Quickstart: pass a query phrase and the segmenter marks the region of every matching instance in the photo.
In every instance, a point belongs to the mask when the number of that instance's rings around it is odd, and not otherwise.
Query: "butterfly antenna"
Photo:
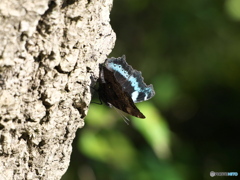
[[[119,110],[113,106],[110,107],[113,107],[116,112],[121,116],[126,124],[129,125],[130,120]]]

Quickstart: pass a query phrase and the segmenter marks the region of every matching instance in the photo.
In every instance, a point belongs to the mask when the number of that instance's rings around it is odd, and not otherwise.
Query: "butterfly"
[[[127,64],[125,54],[121,57],[117,58],[111,57],[113,58],[108,58],[102,66],[100,66],[99,87],[98,91],[100,99],[106,104],[111,107],[113,106],[118,109],[126,113],[139,118],[146,118],[135,105],[135,103],[145,101],[151,98],[155,95],[155,92],[152,85],[147,85],[144,83],[142,75],[140,71],[134,70],[131,66]]]

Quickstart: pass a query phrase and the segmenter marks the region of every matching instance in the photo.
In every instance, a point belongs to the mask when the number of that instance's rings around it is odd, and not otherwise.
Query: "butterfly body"
[[[100,69],[99,88],[99,96],[101,100],[109,106],[113,106],[120,110],[133,116],[140,118],[145,118],[145,117],[134,104],[135,103],[148,100],[155,95],[152,84],[147,86],[144,82],[140,72],[135,70],[129,65],[126,63],[125,56],[118,58],[111,58],[107,59]]]

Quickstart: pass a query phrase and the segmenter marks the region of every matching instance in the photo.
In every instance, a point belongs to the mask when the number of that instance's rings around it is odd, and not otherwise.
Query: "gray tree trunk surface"
[[[111,28],[109,15],[112,5],[112,0],[7,0],[0,0],[0,7],[0,180],[19,179],[60,179],[68,168],[72,149],[71,145],[77,129],[84,126],[84,117],[86,116],[91,98],[90,88],[91,84],[91,77],[98,77],[99,63],[103,63],[107,56],[111,51],[115,42],[115,34]]]

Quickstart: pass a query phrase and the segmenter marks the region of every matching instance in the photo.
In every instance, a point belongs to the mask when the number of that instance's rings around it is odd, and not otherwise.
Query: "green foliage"
[[[169,129],[165,121],[156,108],[150,103],[146,102],[138,106],[139,108],[144,110],[144,114],[148,117],[146,119],[142,119],[134,118],[132,122],[133,122],[134,127],[138,130],[149,144],[159,159],[166,159],[170,157],[170,146],[169,148],[170,142],[170,134]]]
[[[136,159],[135,155],[136,153],[134,148],[133,148],[131,143],[125,136],[118,132],[107,131],[101,132],[91,131],[87,129],[82,132],[80,139],[79,137],[79,150],[88,157],[103,162],[112,166],[117,167],[115,168],[127,169],[133,165],[131,164],[134,164]],[[127,164],[125,163],[128,162]]]
[[[238,0],[227,0],[225,6],[226,6],[226,10],[229,15],[232,19],[240,21],[240,1]]]

